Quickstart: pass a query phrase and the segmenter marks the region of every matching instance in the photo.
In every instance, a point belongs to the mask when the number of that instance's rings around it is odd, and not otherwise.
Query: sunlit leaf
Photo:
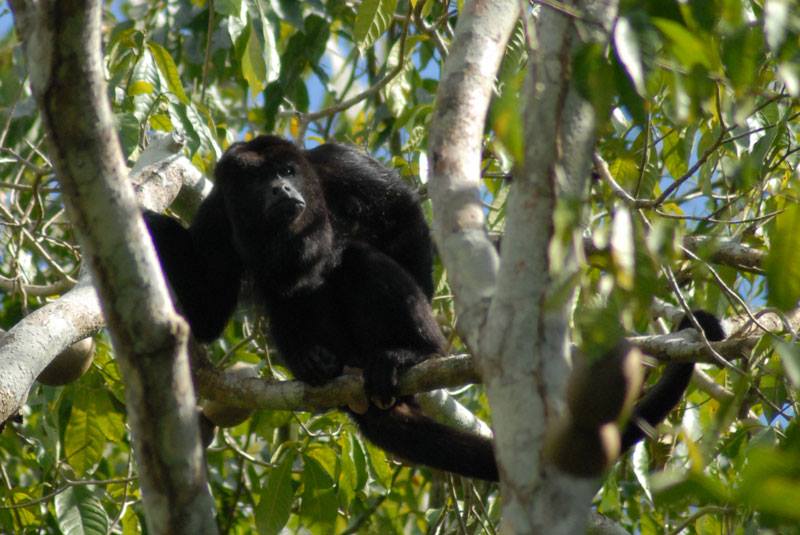
[[[653,497],[649,475],[650,467],[650,459],[644,442],[641,441],[634,446],[632,457],[632,463],[635,476],[646,496],[652,503]]]
[[[522,83],[523,73],[518,73],[502,82],[500,96],[492,104],[490,114],[491,125],[497,136],[498,141],[510,155],[516,165],[522,165],[524,158],[524,138],[520,99],[520,88]]]
[[[330,474],[324,470],[320,464],[314,459],[309,457],[304,457],[304,467],[302,480],[304,488],[302,498],[301,513],[313,522],[326,526],[332,525],[337,515],[337,502],[333,480]]]
[[[397,6],[397,0],[364,0],[358,7],[353,33],[354,40],[362,51],[370,47],[388,28],[392,22],[392,18]]]
[[[102,428],[114,429],[113,425],[98,425],[98,421],[107,418],[106,411],[110,410],[110,403],[105,392],[82,388],[77,390],[73,403],[70,418],[64,436],[64,449],[67,460],[79,475],[86,473],[101,459],[106,442],[106,437]]]
[[[153,84],[148,81],[144,80],[134,80],[128,87],[128,94],[133,96],[152,93],[154,90]]]
[[[618,206],[615,211],[612,225],[611,242],[611,255],[614,266],[617,283],[624,289],[631,290],[633,286],[635,266],[635,258],[634,235],[630,212],[623,206]]]
[[[263,40],[263,59],[266,70],[265,75],[265,81],[268,83],[277,80],[280,74],[280,57],[275,38],[273,25],[266,15],[263,0],[257,0],[255,3],[258,9],[260,18]]]
[[[637,35],[628,19],[624,17],[620,17],[617,21],[614,27],[613,37],[616,52],[628,75],[632,81],[637,92],[641,95],[645,94],[644,74]]]
[[[186,104],[189,100],[184,90],[177,67],[172,57],[166,49],[157,43],[150,41],[147,46],[152,54],[162,76],[166,82],[170,91],[182,102]]]
[[[68,488],[55,496],[55,506],[59,528],[66,535],[105,535],[108,528],[108,517],[100,502],[93,494],[88,486],[79,485]]]
[[[248,83],[252,96],[260,93],[266,86],[266,66],[264,62],[264,56],[261,44],[253,30],[252,25],[247,29],[248,37],[243,52],[241,62],[242,75]]]
[[[767,43],[773,52],[778,52],[785,39],[787,30],[787,26],[790,20],[790,15],[793,3],[796,7],[796,3],[789,0],[769,0],[765,2],[764,21],[764,25]]]
[[[800,299],[800,204],[791,204],[785,207],[785,211],[777,216],[773,230],[770,234],[771,245],[768,251],[765,264],[768,287],[768,302],[772,305],[787,310],[795,307]]]

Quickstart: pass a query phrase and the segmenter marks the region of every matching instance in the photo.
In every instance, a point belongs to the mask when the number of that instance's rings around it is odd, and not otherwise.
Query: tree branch
[[[39,105],[50,142],[50,152],[65,202],[100,300],[125,385],[128,413],[139,471],[148,528],[153,533],[216,533],[212,500],[208,487],[186,351],[188,327],[174,311],[128,179],[108,99],[102,66],[100,28],[103,3],[98,0],[15,0],[11,2],[18,34],[22,37],[30,74],[31,87]]]
[[[434,207],[433,232],[442,260],[448,271],[448,280],[454,293],[460,331],[473,351],[478,348],[480,329],[484,323],[494,288],[498,267],[498,255],[486,235],[483,210],[479,197],[481,150],[484,123],[497,71],[508,39],[520,12],[520,4],[515,0],[474,0],[465,3],[459,18],[450,54],[445,61],[431,123],[428,153],[430,165],[429,191]]]

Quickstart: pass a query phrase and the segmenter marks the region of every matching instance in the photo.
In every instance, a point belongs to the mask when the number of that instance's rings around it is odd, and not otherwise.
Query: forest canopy
[[[800,180],[800,5],[794,0],[565,2],[500,0],[313,0],[117,0],[100,4],[101,74],[111,119],[139,203],[188,223],[213,182],[215,164],[230,144],[262,134],[280,135],[307,149],[332,141],[353,145],[382,162],[418,193],[436,242],[433,311],[448,344],[448,360],[426,363],[403,379],[406,393],[422,392],[423,406],[479,433],[494,428],[502,483],[474,481],[396,460],[367,441],[348,417],[329,409],[361,395],[362,383],[348,376],[325,391],[295,383],[268,335],[265,318],[244,301],[220,339],[204,348],[189,344],[198,401],[205,411],[236,408],[229,424],[216,429],[204,458],[207,481],[219,533],[458,533],[531,532],[576,517],[604,533],[734,533],[793,529],[800,521],[800,434],[795,416],[800,378]],[[145,470],[134,453],[139,411],[125,394],[140,389],[120,348],[124,339],[135,352],[148,327],[125,339],[107,293],[98,289],[105,317],[92,289],[102,274],[90,237],[114,232],[81,212],[71,193],[92,175],[67,183],[57,148],[69,144],[46,102],[68,109],[82,94],[78,71],[48,94],[37,89],[48,66],[32,62],[32,2],[16,0],[0,8],[0,419],[0,533],[137,533],[157,525],[143,496]],[[623,337],[642,349],[648,385],[656,383],[667,362],[696,362],[692,382],[677,410],[595,479],[577,479],[555,473],[543,450],[566,405],[564,393],[574,353],[598,360]],[[705,309],[723,320],[729,339],[711,344],[693,334],[671,335],[686,310]],[[470,71],[480,54],[470,36],[496,27],[497,69]],[[463,207],[461,183],[444,181],[460,160],[475,176],[468,193],[479,216]],[[467,98],[474,76],[487,78],[485,114]],[[458,104],[481,116],[448,117]],[[567,495],[563,512],[546,504]],[[44,368],[57,356],[64,368]]]

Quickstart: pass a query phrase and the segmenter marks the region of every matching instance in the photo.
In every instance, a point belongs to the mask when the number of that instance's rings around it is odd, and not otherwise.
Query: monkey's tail
[[[646,435],[641,422],[646,422],[648,427],[653,427],[666,418],[669,413],[677,406],[689,384],[694,368],[694,363],[673,363],[666,366],[661,378],[638,402],[622,434],[621,450],[623,453]],[[706,338],[710,341],[720,341],[725,339],[725,333],[719,320],[711,313],[701,310],[694,310],[693,315],[703,329]],[[676,332],[694,326],[688,317],[684,317],[680,323]]]
[[[382,410],[371,405],[366,413],[358,414],[351,411],[351,415],[366,438],[381,448],[405,460],[434,468],[459,474],[469,477],[492,481],[498,481],[498,472],[491,440],[482,436],[438,423],[422,413],[421,409],[412,398],[406,398],[388,410]]]

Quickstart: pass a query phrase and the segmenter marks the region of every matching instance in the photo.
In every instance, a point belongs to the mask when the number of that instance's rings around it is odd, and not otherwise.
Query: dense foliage
[[[793,0],[628,1],[622,3],[610,47],[585,46],[572,60],[575,83],[600,116],[598,155],[609,167],[594,178],[584,206],[561,206],[555,222],[566,245],[577,222],[583,222],[588,246],[580,279],[563,281],[564,289],[579,287],[574,340],[590,353],[607,346],[617,333],[659,333],[666,327],[651,318],[653,301],[678,304],[677,291],[691,304],[731,318],[769,306],[792,312],[800,297],[800,214],[798,176],[800,161],[800,5]],[[281,133],[309,146],[329,140],[358,144],[396,169],[425,195],[427,125],[461,2],[427,0],[191,0],[109,2],[104,20],[104,50],[109,90],[125,154],[133,165],[153,132],[182,131],[192,163],[209,175],[217,158],[231,142],[262,132]],[[788,529],[800,521],[800,429],[794,419],[800,382],[800,350],[792,337],[765,335],[748,356],[729,367],[703,365],[709,384],[694,386],[660,441],[641,444],[610,471],[594,503],[597,511],[640,533],[714,533]],[[223,533],[263,532],[382,533],[493,532],[501,514],[497,488],[400,465],[362,439],[343,415],[260,411],[244,423],[218,432],[208,452],[209,477]],[[106,336],[99,332],[91,371],[64,388],[34,384],[19,423],[9,423],[0,435],[0,532],[139,532],[144,524],[125,418],[123,387]],[[46,155],[47,146],[7,7],[3,6],[0,59],[0,327],[7,330],[28,313],[65,292],[79,276],[80,252],[61,204],[58,185]],[[491,232],[502,235],[508,186],[527,140],[522,139],[520,89],[529,54],[536,53],[532,22],[520,23],[508,45],[485,137],[483,193]],[[211,350],[218,365],[239,361],[260,364],[262,377],[288,378],[259,326],[242,311]],[[455,354],[467,351],[456,334],[452,300],[443,271],[437,265],[435,310]],[[748,263],[735,264],[713,255],[712,239],[749,245]],[[459,390],[457,398],[484,419],[491,417],[479,386]],[[689,236],[710,238],[698,246],[685,247]],[[552,8],[544,1],[531,3],[531,13]],[[553,265],[564,251],[554,244]]]

